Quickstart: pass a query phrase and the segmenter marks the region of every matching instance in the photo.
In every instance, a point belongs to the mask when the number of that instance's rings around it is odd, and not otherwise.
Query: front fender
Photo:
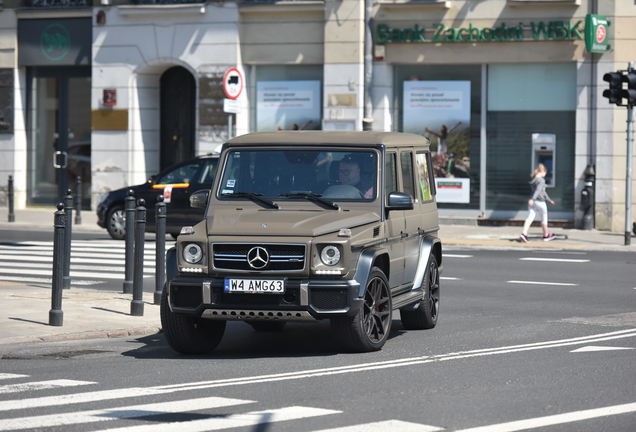
[[[178,270],[177,261],[176,248],[172,246],[166,253],[166,276],[167,286],[171,280],[178,276]]]
[[[384,250],[375,248],[370,248],[365,250],[360,254],[354,279],[359,283],[359,288],[358,297],[363,297],[368,281],[369,276],[376,260],[379,256],[386,253]]]

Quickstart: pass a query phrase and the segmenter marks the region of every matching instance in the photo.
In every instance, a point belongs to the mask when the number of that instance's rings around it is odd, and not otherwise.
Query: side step
[[[393,299],[393,310],[399,309],[417,302],[421,301],[424,293],[422,289],[418,289],[416,290],[410,291],[404,294],[400,295]]]

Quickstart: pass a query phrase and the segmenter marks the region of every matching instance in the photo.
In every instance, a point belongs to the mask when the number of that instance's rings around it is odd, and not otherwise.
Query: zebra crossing
[[[343,411],[309,406],[277,406],[263,409],[263,401],[215,396],[208,396],[161,401],[157,401],[157,395],[175,394],[183,390],[173,386],[87,391],[69,394],[49,395],[56,388],[75,386],[82,389],[98,386],[97,382],[61,379],[46,381],[23,382],[1,385],[9,381],[25,381],[32,377],[22,374],[0,373],[0,396],[9,392],[13,397],[22,392],[49,391],[47,396],[31,397],[21,399],[5,400],[0,401],[0,431],[55,429],[92,430],[97,427],[104,431],[154,432],[178,430],[182,432],[214,431],[250,427],[265,429],[275,423],[343,414]],[[443,429],[432,426],[395,420],[386,420],[381,422],[347,426],[326,431],[356,431],[393,430],[397,427],[405,432],[431,432]],[[61,407],[53,414],[42,414],[41,407]],[[141,403],[131,402],[131,398],[148,398]],[[105,405],[95,408],[95,402]],[[93,403],[88,410],[87,403]],[[249,409],[256,406],[260,409]]]
[[[71,285],[87,286],[105,283],[112,281],[123,281],[125,276],[125,242],[107,239],[97,240],[72,240],[71,245],[71,260],[70,269]],[[11,243],[0,243],[0,282],[13,283],[35,283],[52,284],[53,254],[53,241],[26,241]],[[156,251],[155,242],[146,241],[144,245],[144,277],[154,276]],[[172,244],[168,242],[165,249],[171,248]]]

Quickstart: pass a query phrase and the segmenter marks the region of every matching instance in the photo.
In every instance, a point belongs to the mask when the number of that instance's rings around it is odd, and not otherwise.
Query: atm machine
[[[533,171],[538,164],[541,163],[547,168],[547,173],[545,177],[546,187],[555,187],[556,183],[556,177],[554,169],[556,166],[556,134],[534,133],[532,136],[532,152],[531,171]]]

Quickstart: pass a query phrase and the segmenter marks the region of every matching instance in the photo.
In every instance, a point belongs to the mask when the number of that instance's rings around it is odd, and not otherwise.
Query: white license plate
[[[245,279],[229,278],[225,280],[224,291],[230,293],[266,293],[281,294],[285,292],[285,279]]]

